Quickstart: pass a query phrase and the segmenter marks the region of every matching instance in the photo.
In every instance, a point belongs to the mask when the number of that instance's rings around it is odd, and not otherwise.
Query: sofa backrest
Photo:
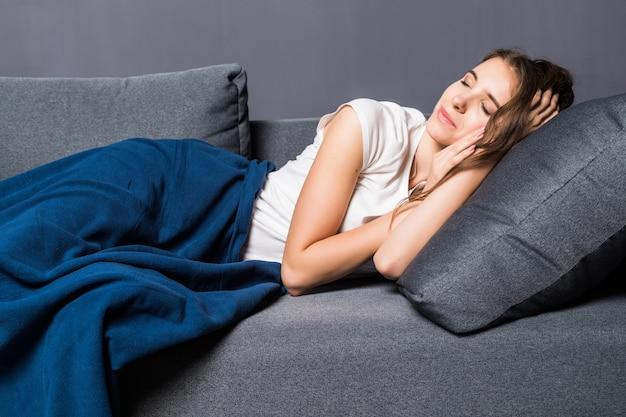
[[[294,159],[312,142],[315,136],[315,131],[319,118],[315,117],[311,118],[301,118],[274,120],[250,120],[251,147],[251,158],[261,160],[268,159],[275,163],[278,168],[282,167],[287,161]]]
[[[272,120],[250,120],[251,147],[251,159],[268,159],[275,163],[278,168],[282,167],[287,161],[294,159],[312,142],[316,134],[316,128],[320,117],[300,118]],[[428,120],[430,113],[423,113]]]
[[[240,64],[230,63],[167,73],[150,74],[118,78],[48,78],[0,77],[0,180],[62,157],[87,149],[112,143],[129,137],[170,138],[197,138],[249,157],[250,138],[247,105],[246,72]]]

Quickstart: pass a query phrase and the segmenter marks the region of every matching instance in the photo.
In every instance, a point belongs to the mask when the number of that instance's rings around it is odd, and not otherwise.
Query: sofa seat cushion
[[[280,297],[256,313],[222,332],[167,349],[131,364],[120,375],[124,411],[127,417],[194,416],[400,416],[421,415],[454,417],[475,416],[619,415],[625,410],[626,334],[626,284],[617,289],[604,284],[584,301],[574,306],[514,321],[478,334],[458,336],[443,329],[424,317],[385,278],[370,278],[362,281],[342,280],[320,287],[318,292],[298,297]]]

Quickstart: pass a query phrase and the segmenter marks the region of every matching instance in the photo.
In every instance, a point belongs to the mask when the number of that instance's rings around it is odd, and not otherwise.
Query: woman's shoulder
[[[335,110],[329,113],[325,114],[319,119],[316,130],[320,138],[324,128],[343,107],[350,106],[355,112],[363,128],[363,132],[367,135],[374,129],[382,123],[385,118],[385,114],[387,111],[384,103],[374,99],[363,97],[358,97],[342,103],[337,106]]]
[[[414,107],[402,105],[396,102],[390,101],[381,101],[381,103],[391,109],[406,120],[409,126],[416,125],[420,124],[426,120],[425,115],[421,111]]]
[[[403,106],[397,102],[389,100],[380,100],[368,97],[357,97],[338,105],[333,112],[323,115],[320,119],[316,130],[319,132],[338,112],[342,108],[346,106],[352,107],[355,111],[363,127],[364,132],[368,134],[376,132],[380,133],[387,132],[400,132],[409,129],[415,128],[425,121],[425,117],[423,113],[414,107]]]
[[[389,115],[392,119],[394,117],[398,120],[406,121],[409,127],[415,126],[420,124],[426,120],[424,113],[418,109],[414,107],[401,104],[399,102],[390,100],[381,100],[365,97],[360,97],[343,104],[352,104],[368,112],[373,116]]]

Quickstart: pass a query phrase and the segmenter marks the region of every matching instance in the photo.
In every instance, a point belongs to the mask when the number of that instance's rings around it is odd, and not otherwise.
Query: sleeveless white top
[[[426,123],[425,116],[416,108],[404,107],[389,101],[379,101],[367,98],[357,98],[338,106],[334,112],[323,115],[317,124],[315,139],[295,159],[289,161],[279,169],[269,173],[264,184],[255,201],[248,239],[242,250],[242,260],[252,259],[281,262],[291,219],[302,186],[323,140],[323,129],[343,106],[349,105],[354,109],[361,123],[363,143],[363,165],[339,233],[355,228],[392,210],[399,201],[409,196],[409,184],[411,164]]]

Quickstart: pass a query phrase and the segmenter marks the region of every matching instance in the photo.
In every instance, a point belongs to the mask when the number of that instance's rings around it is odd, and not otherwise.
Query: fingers
[[[544,91],[538,90],[533,99],[533,105],[531,105],[531,110],[529,114],[529,119],[534,121],[537,117],[549,104],[552,94],[551,88]]]
[[[556,95],[552,95],[549,104],[545,109],[536,116],[536,120],[535,124],[539,127],[545,123],[550,119],[555,116],[558,112],[558,94],[554,94]]]
[[[554,116],[554,112],[558,113],[558,94],[552,94],[552,90],[548,89],[542,93],[539,89],[533,99],[533,104],[529,113],[529,125],[530,131],[533,131],[542,125]],[[538,99],[540,95],[541,99]]]
[[[532,102],[531,106],[531,110],[529,113],[529,120],[535,120],[538,114],[542,112],[549,104],[550,100],[552,97],[552,90],[550,89],[544,90],[546,91],[537,90]]]
[[[530,106],[531,110],[534,110],[535,108],[539,103],[542,97],[542,93],[540,89],[535,93],[535,96],[534,96]]]
[[[541,117],[546,117],[556,111],[558,106],[558,94],[555,94],[551,97],[549,106],[544,109],[545,110],[538,115]]]
[[[451,145],[446,147],[442,152],[447,153],[446,157],[452,164],[457,155],[462,154],[470,147],[480,140],[484,136],[485,132],[485,128],[484,126],[470,132],[464,137]]]
[[[554,111],[542,124],[542,125],[546,123],[553,118],[558,114],[558,109]]]
[[[443,149],[435,154],[431,168],[431,174],[428,178],[441,178],[450,170],[475,152],[476,148],[475,143],[483,137],[485,128],[481,127],[469,133],[464,137],[449,146],[447,146]]]
[[[463,141],[459,141],[461,146],[461,150],[471,145],[477,141],[484,135],[485,128],[484,126],[468,133],[464,140]]]
[[[453,157],[450,161],[451,168],[455,166],[474,153],[476,147],[475,145],[471,145]]]
[[[483,127],[475,131],[467,138],[465,147],[470,146],[474,144],[481,139],[484,135],[485,127]]]

